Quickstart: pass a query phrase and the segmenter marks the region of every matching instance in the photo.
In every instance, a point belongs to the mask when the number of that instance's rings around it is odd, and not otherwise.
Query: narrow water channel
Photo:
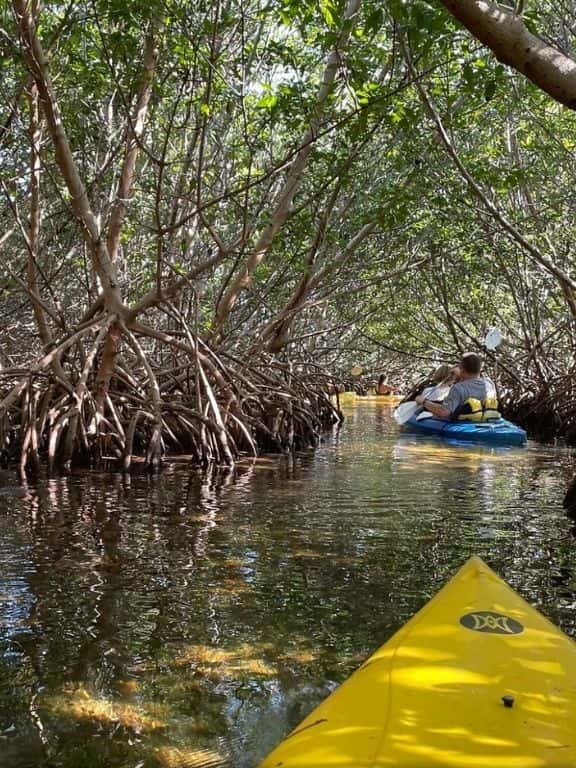
[[[0,487],[0,768],[190,768],[196,766],[252,768],[302,717],[412,615],[473,552],[481,556],[525,597],[570,634],[576,635],[576,550],[573,525],[560,506],[572,458],[565,449],[530,444],[524,450],[460,447],[399,434],[388,407],[370,401],[347,408],[345,426],[315,452],[261,459],[233,471],[201,475],[177,464],[156,477],[86,472],[39,482],[26,493]]]

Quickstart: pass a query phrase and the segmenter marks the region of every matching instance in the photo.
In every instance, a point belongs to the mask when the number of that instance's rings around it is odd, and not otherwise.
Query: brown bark
[[[521,17],[510,10],[487,0],[440,0],[443,6],[471,32],[473,36],[490,48],[501,62],[512,67],[524,75],[539,88],[560,103],[571,109],[576,111],[576,61],[566,55],[530,32]]]
[[[118,325],[113,325],[108,331],[103,347],[102,357],[96,378],[94,392],[96,407],[97,420],[103,415],[104,409],[104,405],[109,388],[110,382],[114,372],[117,356],[119,339],[121,335],[121,331]]]
[[[40,338],[45,347],[50,341],[51,337],[42,306],[34,297],[39,295],[37,275],[37,262],[41,220],[40,207],[40,134],[38,99],[38,89],[34,82],[30,87],[29,102],[30,106],[31,176],[30,199],[29,249],[27,271],[28,287],[32,301],[33,311]]]

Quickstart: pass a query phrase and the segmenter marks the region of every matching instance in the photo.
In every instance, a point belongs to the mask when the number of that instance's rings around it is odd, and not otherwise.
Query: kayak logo
[[[466,628],[475,631],[483,633],[489,633],[505,635],[515,635],[524,632],[524,627],[520,622],[513,618],[502,614],[490,611],[479,611],[464,615],[460,619],[460,624]]]

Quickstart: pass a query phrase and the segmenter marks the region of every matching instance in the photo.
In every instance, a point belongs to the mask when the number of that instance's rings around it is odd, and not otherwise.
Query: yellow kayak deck
[[[478,557],[472,557],[436,596],[301,723],[261,764],[260,768],[382,768],[391,766],[473,768],[539,768],[545,766],[567,768],[576,766],[576,645],[508,586]]]

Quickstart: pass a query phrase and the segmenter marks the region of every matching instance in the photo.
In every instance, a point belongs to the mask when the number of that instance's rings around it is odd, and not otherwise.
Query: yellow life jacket
[[[497,398],[493,396],[489,396],[484,400],[479,400],[475,398],[468,398],[458,410],[457,420],[479,422],[493,420],[501,418],[501,414],[498,410],[498,403]]]

